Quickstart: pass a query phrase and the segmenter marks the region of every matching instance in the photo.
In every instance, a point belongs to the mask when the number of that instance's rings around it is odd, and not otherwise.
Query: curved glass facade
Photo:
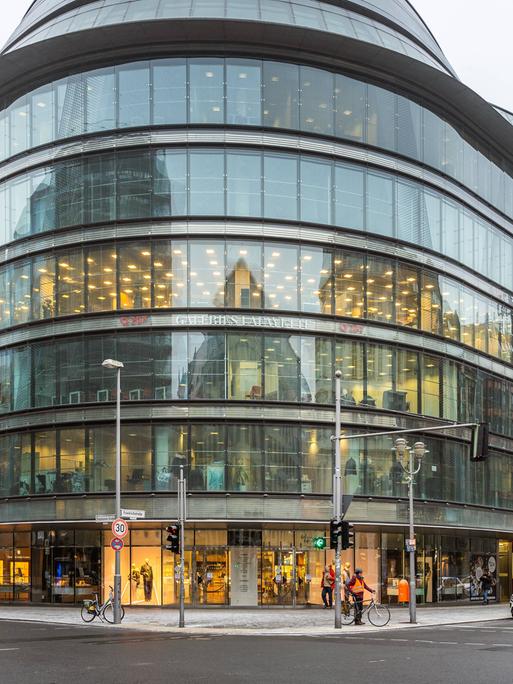
[[[189,521],[185,537],[186,601],[193,604],[296,605],[316,603],[322,572],[334,552],[312,548],[312,536],[322,536],[332,515],[336,370],[340,370],[342,433],[358,439],[341,441],[344,492],[353,497],[345,518],[355,524],[355,547],[342,559],[362,568],[384,601],[397,602],[399,579],[408,577],[403,551],[409,511],[407,484],[391,436],[361,438],[362,433],[409,429],[408,444],[422,439],[428,449],[414,483],[417,598],[426,603],[464,597],[477,553],[495,562],[498,597],[509,599],[513,577],[513,221],[513,179],[507,121],[456,79],[435,41],[407,1],[229,0],[44,0],[34,3],[0,60],[0,196],[0,600],[72,603],[112,585],[114,552],[96,517],[113,511],[116,474],[116,373],[102,366],[105,359],[121,360],[121,505],[146,511],[144,521],[134,522],[120,561],[123,578],[149,562],[154,569],[155,591],[143,591],[129,580],[123,600],[140,605],[176,604],[175,560],[163,546],[163,530],[176,515],[177,476],[183,466],[187,478]],[[489,425],[489,450],[479,462],[471,459],[472,430],[454,423]],[[241,553],[255,569],[240,588]]]
[[[56,16],[8,47],[8,52],[57,36],[70,34],[80,31],[134,22],[193,18],[198,19],[211,18],[265,22],[318,30],[380,46],[422,62],[434,68],[451,73],[448,67],[416,43],[399,32],[372,19],[327,3],[298,0],[253,0],[250,4],[236,0],[182,0],[178,2],[166,0],[128,0],[124,2],[117,0],[97,0]]]
[[[430,352],[423,353],[393,345],[368,343],[344,337],[285,334],[277,332],[227,331],[216,329],[203,332],[197,330],[183,331],[122,332],[99,336],[93,333],[19,346],[0,351],[1,413],[48,407],[113,401],[115,397],[110,373],[100,366],[104,358],[122,358],[124,363],[123,400],[135,402],[172,401],[251,401],[331,404],[334,400],[334,368],[342,371],[342,404],[347,410],[359,407],[421,414],[462,422],[475,420],[488,422],[492,431],[513,437],[513,428],[509,417],[513,409],[513,382]]]
[[[217,126],[221,125],[287,129],[358,142],[394,152],[423,163],[453,178],[509,216],[513,217],[513,178],[486,157],[486,150],[476,148],[451,125],[422,105],[390,90],[343,75],[306,66],[269,61],[231,58],[191,58],[136,62],[74,75],[40,88],[20,98],[0,114],[0,161],[31,148],[74,136],[137,127],[199,125]]]
[[[122,427],[122,485],[125,492],[176,491],[180,465],[188,464],[186,473],[191,492],[249,492],[330,494],[332,478],[331,428],[317,425],[296,425],[273,423],[202,423],[156,424],[133,423]],[[115,427],[98,425],[13,433],[0,437],[0,496],[38,495],[61,493],[114,492]],[[495,451],[485,463],[471,464],[467,456],[467,446],[446,440],[422,437],[429,451],[416,484],[419,498],[491,506],[513,509],[510,457]],[[347,476],[350,491],[356,495],[399,498],[407,496],[407,486],[399,476],[391,438],[352,440],[345,455],[351,471]],[[19,455],[15,462],[10,456],[13,452]]]
[[[316,156],[234,148],[220,149],[191,147],[129,151],[86,156],[40,168],[16,176],[0,184],[0,244],[57,229],[88,224],[148,218],[220,216],[259,218],[340,226],[400,240],[438,252],[464,264],[508,289],[513,287],[513,242],[508,235],[456,201],[424,184],[404,179],[396,174]]]
[[[370,253],[274,241],[177,238],[112,242],[47,252],[0,267],[0,329],[31,322],[83,314],[116,311],[164,309],[231,309],[276,312],[295,312],[367,320],[419,330],[465,344],[509,363],[512,359],[512,308],[433,270]]]

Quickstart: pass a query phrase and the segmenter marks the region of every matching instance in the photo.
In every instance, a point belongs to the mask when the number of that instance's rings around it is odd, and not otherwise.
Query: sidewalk
[[[185,629],[178,629],[178,611],[174,609],[133,609],[128,608],[121,629],[134,629],[158,632],[178,632],[183,634],[250,635],[256,636],[285,635],[325,636],[334,634],[334,612],[315,608],[307,609],[185,609]],[[479,605],[422,607],[417,608],[417,627],[423,627],[505,619],[511,617],[508,604],[483,606]],[[53,606],[0,606],[0,620],[18,620],[67,625],[85,625],[80,618],[80,606],[67,607]],[[342,627],[342,631],[348,633],[376,631],[410,627],[408,608],[392,608],[390,624],[384,628],[376,628],[371,625]],[[91,624],[97,627],[102,625],[97,619]],[[104,625],[107,630],[112,625]]]

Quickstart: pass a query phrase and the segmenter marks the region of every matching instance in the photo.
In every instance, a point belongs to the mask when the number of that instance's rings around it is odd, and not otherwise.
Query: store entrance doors
[[[229,585],[228,578],[227,552],[225,548],[198,548],[195,553],[195,567],[193,575],[195,579],[194,586],[194,602],[199,605],[224,605],[228,603],[228,589]]]
[[[263,552],[262,559],[262,605],[280,605],[293,606],[306,604],[308,600],[307,565],[308,560],[306,551],[298,551],[293,548],[289,550],[268,550]]]

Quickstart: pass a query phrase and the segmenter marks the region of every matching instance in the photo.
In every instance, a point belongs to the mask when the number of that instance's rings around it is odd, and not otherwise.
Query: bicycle
[[[114,625],[113,587],[109,586],[109,597],[101,606],[99,602],[98,594],[94,593],[95,599],[93,600],[84,600],[81,610],[81,617],[84,622],[91,623],[97,616],[101,622],[105,621]],[[125,613],[124,607],[121,605],[121,620],[123,620]]]
[[[366,614],[369,621],[373,626],[380,627],[387,625],[390,620],[390,611],[388,607],[379,603],[375,602],[374,597],[369,600],[364,601],[364,605],[361,617],[363,618]],[[354,598],[351,600],[346,597],[342,603],[342,610],[341,615],[343,624],[348,626],[354,623],[356,608]]]

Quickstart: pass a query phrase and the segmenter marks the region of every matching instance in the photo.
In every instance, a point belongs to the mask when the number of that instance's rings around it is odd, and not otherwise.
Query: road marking
[[[492,646],[505,647],[509,647],[513,648],[513,644],[502,644],[498,643],[496,644],[492,644]]]
[[[464,642],[464,645],[469,645],[473,646],[477,645],[481,646],[485,646],[487,644],[480,642]]]
[[[421,643],[428,643],[432,644],[435,643],[434,641],[430,640],[425,640],[417,639],[414,641]]]
[[[391,638],[390,641],[403,642],[407,642],[408,640],[409,639],[397,638]]]
[[[450,641],[440,641],[439,644],[456,645],[457,645],[458,642]]]
[[[12,648],[0,648],[0,651],[13,651],[20,650],[19,647],[14,648],[14,647]]]
[[[381,660],[373,660],[367,661],[370,663],[378,663],[387,662],[383,659],[379,659]]]

